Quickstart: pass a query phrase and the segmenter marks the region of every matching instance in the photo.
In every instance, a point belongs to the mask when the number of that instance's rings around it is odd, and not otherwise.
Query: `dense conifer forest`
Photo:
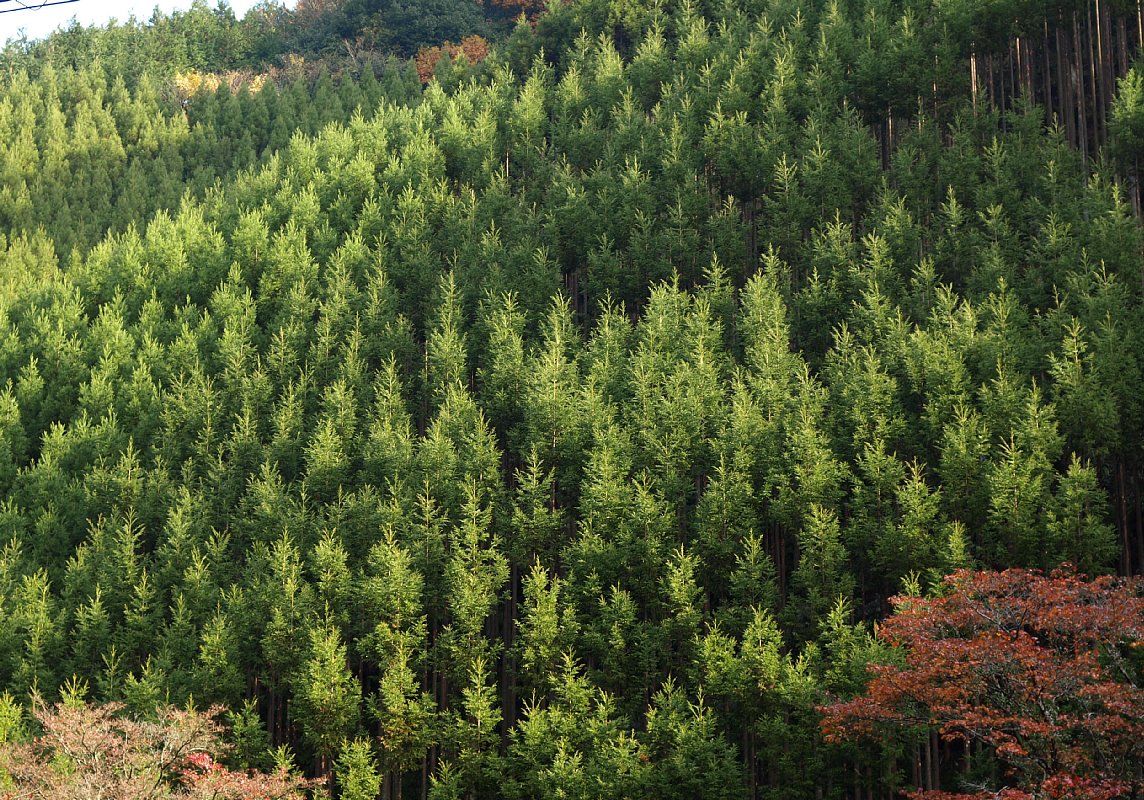
[[[1144,137],[1144,14],[1136,0],[430,0],[316,0],[258,6],[240,20],[224,5],[8,43],[0,54],[0,798],[65,797],[88,770],[67,734],[86,725],[120,747],[117,797],[284,797],[321,791],[345,799],[883,800],[920,790],[932,798],[1142,798],[1144,753],[1144,234],[1140,222]],[[998,709],[972,724],[925,705],[947,695],[939,675],[900,695],[920,655],[972,667]],[[1040,643],[1077,671],[1012,711],[1013,699],[1049,672]],[[954,651],[933,645],[981,633],[1012,648]],[[201,750],[181,771],[147,760]],[[122,777],[138,767],[151,795]]]

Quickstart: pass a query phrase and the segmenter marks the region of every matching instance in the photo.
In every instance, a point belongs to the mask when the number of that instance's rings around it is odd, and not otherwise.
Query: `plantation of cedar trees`
[[[13,33],[0,53],[0,798],[467,800],[1137,800],[1144,796],[1144,282],[1144,12],[1135,0],[309,0],[261,3],[244,15],[198,0],[187,10],[87,29],[75,23],[40,41]]]

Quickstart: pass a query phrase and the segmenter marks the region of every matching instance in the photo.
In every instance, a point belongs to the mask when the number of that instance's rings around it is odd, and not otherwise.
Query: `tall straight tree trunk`
[[[778,591],[778,610],[781,611],[786,601],[788,591],[789,575],[787,553],[787,532],[784,527],[776,523],[771,523],[769,534],[768,551],[776,568],[776,579]]]
[[[1046,16],[1043,21],[1042,30],[1043,34],[1041,47],[1043,56],[1042,68],[1043,72],[1041,83],[1043,87],[1044,104],[1046,109],[1047,119],[1052,123],[1055,119],[1055,111],[1053,93],[1054,83],[1052,77],[1051,61],[1049,41],[1049,34],[1048,17]]]
[[[971,52],[970,59],[971,95],[972,105],[975,117],[977,114],[979,84],[977,55],[975,50]]]
[[[930,730],[930,789],[938,790],[942,785],[942,774],[940,774],[940,767],[942,767],[942,739],[938,738],[937,730]]]
[[[993,60],[993,54],[991,53],[986,55],[987,79],[988,98],[990,108],[997,108],[997,101],[995,96],[994,87]]]
[[[1026,37],[1017,37],[1016,42],[1017,71],[1019,88],[1017,96],[1023,96],[1030,101],[1036,100],[1032,80],[1032,49],[1030,40]]]
[[[1089,99],[1091,103],[1092,116],[1089,126],[1093,153],[1098,148],[1102,139],[1100,131],[1101,123],[1099,82],[1092,8],[1090,5],[1086,10],[1085,19],[1086,51],[1083,55],[1087,58],[1087,68],[1090,91]]]
[[[510,575],[509,596],[505,605],[503,624],[503,639],[504,645],[501,657],[502,673],[502,693],[501,702],[503,718],[502,728],[503,732],[502,741],[507,748],[508,732],[515,725],[517,704],[515,675],[509,654],[515,642],[515,628],[518,616],[517,593],[520,587],[521,577],[519,565],[512,563],[510,567]]]
[[[936,53],[934,56],[934,75],[932,83],[932,92],[933,118],[936,124],[938,120],[938,85],[937,81],[939,62]],[[919,129],[920,131],[921,121],[919,118]]]
[[[1011,39],[1008,46],[1007,67],[1005,74],[1008,80],[1007,86],[1003,87],[1002,111],[1012,107],[1013,101],[1016,95],[1016,81],[1014,44]]]
[[[1082,50],[1078,13],[1073,11],[1073,31],[1070,55],[1071,67],[1074,77],[1074,95],[1076,111],[1078,140],[1083,159],[1088,160],[1088,135],[1087,116],[1084,109],[1086,91],[1083,66],[1080,55]]]
[[[1141,476],[1139,466],[1134,470],[1132,483],[1133,489],[1136,549],[1136,561],[1134,569],[1134,574],[1144,573],[1144,505],[1141,494]]]
[[[1121,574],[1126,575],[1131,574],[1131,549],[1129,541],[1125,471],[1123,458],[1117,458],[1117,470],[1118,520],[1121,533],[1122,543]]]
[[[1142,198],[1141,193],[1142,191],[1139,161],[1137,158],[1134,162],[1131,187],[1131,196],[1135,215],[1139,218],[1142,214]]]
[[[1136,12],[1137,34],[1136,43],[1138,47],[1144,47],[1144,0],[1137,0]]]
[[[1114,92],[1114,71],[1112,33],[1110,11],[1108,0],[1096,0],[1096,20],[1097,44],[1102,101],[1100,112],[1102,136],[1102,144],[1107,140],[1107,122],[1112,103]]]
[[[1095,0],[1095,8],[1089,11],[1095,17],[1093,30],[1096,55],[1094,65],[1096,71],[1099,102],[1098,102],[1096,115],[1103,124],[1108,94],[1105,79],[1105,61],[1107,53],[1107,41],[1103,34],[1103,6],[1101,0]]]
[[[921,791],[925,789],[923,785],[923,772],[921,763],[922,759],[921,746],[915,743],[913,747],[913,756],[911,760],[912,771],[911,780],[916,790]]]
[[[1102,0],[1101,13],[1099,20],[1100,24],[1101,38],[1104,49],[1102,65],[1104,74],[1105,92],[1104,125],[1106,140],[1108,135],[1108,121],[1115,95],[1115,88],[1117,75],[1116,60],[1116,51],[1111,3],[1107,0]]]
[[[932,782],[932,763],[933,759],[932,744],[932,737],[927,734],[923,750],[922,769],[922,781],[925,789],[932,790],[935,788]]]
[[[1122,76],[1126,74],[1128,70],[1128,52],[1131,46],[1128,38],[1126,17],[1120,16],[1117,19],[1117,33],[1119,44],[1117,49],[1118,65],[1118,75]]]
[[[1025,72],[1026,90],[1031,101],[1036,102],[1040,102],[1037,97],[1037,88],[1036,81],[1038,50],[1036,37],[1032,36],[1027,36],[1023,39],[1025,47]]]
[[[1067,140],[1075,146],[1077,145],[1076,128],[1073,112],[1070,71],[1067,67],[1063,52],[1062,37],[1063,17],[1058,13],[1057,24],[1054,34],[1056,49],[1057,64],[1059,113],[1064,122]]]
[[[760,780],[759,767],[755,737],[753,730],[749,730],[747,735],[750,776],[751,796],[753,800],[757,800]]]
[[[1014,44],[1014,48],[1017,61],[1017,89],[1014,95],[1015,98],[1023,94],[1027,95],[1027,90],[1025,86],[1025,67],[1028,61],[1023,52],[1024,48],[1022,38],[1018,37]]]

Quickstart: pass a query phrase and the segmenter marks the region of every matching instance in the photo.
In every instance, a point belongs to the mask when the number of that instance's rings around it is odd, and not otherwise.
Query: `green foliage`
[[[295,697],[307,742],[319,757],[321,770],[325,772],[328,768],[327,762],[340,750],[345,740],[355,732],[359,721],[360,685],[347,669],[345,645],[340,642],[336,631],[328,628],[324,630],[315,629],[311,631],[311,654],[293,681],[296,691]]]
[[[374,800],[380,792],[381,778],[377,771],[373,751],[368,742],[357,738],[345,746],[336,764],[335,771],[340,789],[340,796],[346,800]]]
[[[1042,82],[1040,40],[1077,4],[573,0],[534,16],[538,4],[344,1],[257,6],[244,20],[206,5],[95,31],[74,26],[41,43],[10,42],[0,72],[0,738],[23,736],[28,703],[89,686],[93,701],[116,701],[143,715],[163,704],[229,704],[233,767],[264,769],[294,757],[346,797],[522,798],[845,798],[897,792],[925,758],[912,738],[870,749],[822,740],[815,707],[862,691],[866,664],[896,658],[869,634],[903,584],[922,594],[955,569],[1073,564],[1087,573],[1141,570],[1141,226],[1132,212],[1142,85],[1136,68],[1121,80],[1107,124],[1108,148],[1087,162],[1067,141],[1089,108],[1052,130],[1032,102],[1012,103],[1005,82]],[[476,32],[503,36],[480,66],[443,59],[425,88],[404,55]],[[953,754],[939,742],[922,782],[955,783]],[[1009,70],[1011,35],[1037,64]]]
[[[21,740],[24,736],[23,710],[17,702],[7,692],[0,696],[0,744]]]
[[[1111,135],[1111,149],[1114,156],[1135,173],[1138,173],[1141,154],[1144,154],[1144,75],[1134,66],[1125,76],[1118,81],[1116,98],[1113,104],[1109,123]]]

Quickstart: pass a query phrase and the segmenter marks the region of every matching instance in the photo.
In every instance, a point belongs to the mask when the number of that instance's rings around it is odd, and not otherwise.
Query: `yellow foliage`
[[[234,93],[244,86],[252,93],[260,92],[271,78],[265,73],[254,74],[248,71],[231,71],[221,74],[192,70],[176,73],[174,81],[177,96],[183,102],[201,92],[214,92],[224,83]]]
[[[220,84],[220,80],[218,76],[212,73],[203,73],[196,70],[191,70],[187,72],[178,72],[175,76],[175,87],[180,100],[186,100],[201,91],[214,92]]]

